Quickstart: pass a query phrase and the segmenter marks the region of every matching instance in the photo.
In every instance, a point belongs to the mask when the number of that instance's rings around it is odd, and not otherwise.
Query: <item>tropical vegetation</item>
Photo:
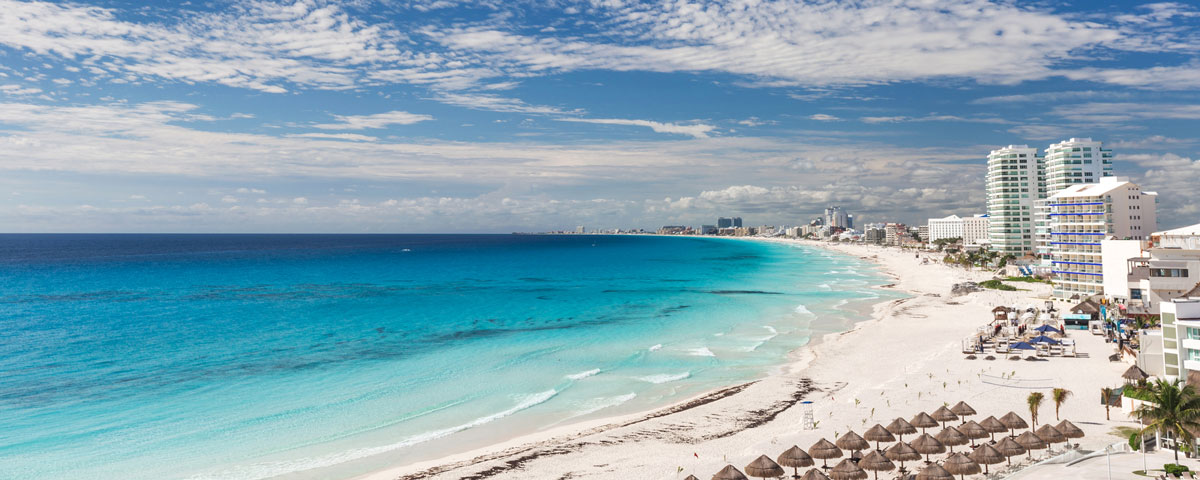
[[[1061,388],[1054,388],[1051,393],[1051,397],[1055,405],[1055,419],[1059,421],[1059,413],[1061,405],[1072,395],[1071,391]]]
[[[1192,385],[1181,385],[1180,380],[1169,382],[1160,378],[1149,385],[1150,398],[1132,413],[1146,425],[1143,429],[1143,433],[1158,432],[1168,433],[1180,443],[1191,444],[1195,438],[1192,432],[1200,430],[1200,396]],[[1175,460],[1177,464],[1179,449],[1175,449]]]
[[[1038,411],[1043,402],[1045,397],[1043,393],[1039,392],[1032,392],[1027,398],[1027,403],[1031,416],[1032,426],[1036,429],[1038,418]]]

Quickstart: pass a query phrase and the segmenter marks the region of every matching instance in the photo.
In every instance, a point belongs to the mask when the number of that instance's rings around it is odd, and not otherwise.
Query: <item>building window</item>
[[[1189,276],[1189,272],[1187,268],[1182,269],[1176,268],[1150,268],[1150,277],[1171,278],[1185,278]]]

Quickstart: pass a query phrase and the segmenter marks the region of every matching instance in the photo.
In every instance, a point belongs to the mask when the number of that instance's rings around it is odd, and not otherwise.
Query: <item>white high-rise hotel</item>
[[[1048,146],[1044,160],[1046,181],[1044,198],[1048,199],[1074,185],[1096,183],[1105,177],[1111,177],[1113,173],[1113,152],[1102,148],[1102,143],[1088,138],[1073,138]],[[1052,249],[1050,230],[1050,209],[1045,199],[1035,203],[1034,214],[1035,244],[1035,252],[1044,264],[1048,264]]]
[[[987,193],[987,210],[989,218],[989,236],[992,248],[1002,254],[1020,256],[1035,249],[1033,212],[1036,202],[1045,198],[1045,181],[1043,161],[1037,150],[1026,145],[1010,145],[989,153],[986,183]]]

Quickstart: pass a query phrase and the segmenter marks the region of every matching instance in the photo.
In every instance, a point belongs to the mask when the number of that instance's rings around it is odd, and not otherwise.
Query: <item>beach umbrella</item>
[[[1008,427],[1002,422],[993,416],[989,416],[979,423],[980,425],[992,435],[990,440],[994,441],[994,433],[1001,433],[1009,431]]]
[[[1024,453],[1028,450],[1012,438],[1014,437],[1003,437],[1002,440],[995,445],[996,450],[1006,457],[1007,464],[1011,465],[1011,457]]]
[[[1144,371],[1135,365],[1133,365],[1122,374],[1122,378],[1129,380],[1138,382],[1143,381],[1149,378],[1148,374]]]
[[[849,431],[836,440],[835,445],[842,449],[851,451],[864,450],[869,449],[870,445],[865,439],[853,431]]]
[[[961,418],[962,418],[964,424],[967,421],[965,417],[969,416],[973,416],[978,413],[969,405],[962,401],[960,401],[949,409]]]
[[[917,431],[915,427],[904,419],[898,417],[889,424],[886,428],[889,432],[895,434],[902,442],[902,436],[906,434],[915,434]]]
[[[868,478],[868,474],[857,464],[849,459],[844,459],[829,471],[829,476],[834,480],[864,480]]]
[[[1072,423],[1064,419],[1058,424],[1054,426],[1063,436],[1069,439],[1084,437],[1084,432]]]
[[[904,442],[898,442],[887,449],[884,453],[885,457],[891,460],[900,462],[900,472],[904,472],[904,461],[913,461],[921,459],[921,454],[908,444]]]
[[[793,478],[800,478],[798,472],[798,468],[815,465],[812,457],[805,451],[794,445],[790,448],[779,455],[776,460],[780,465],[788,467],[794,468],[794,473]]]
[[[911,442],[910,443],[913,449],[918,452],[926,455],[926,460],[928,463],[930,454],[940,454],[945,452],[946,450],[945,446],[938,440],[934,437],[927,434],[922,434]]]
[[[827,461],[829,459],[842,457],[843,453],[836,445],[823,438],[811,446],[808,452],[812,458],[821,459],[823,460],[823,468],[828,468]]]
[[[950,426],[945,428],[934,437],[944,445],[948,447],[951,453],[953,453],[953,446],[962,445],[969,443],[968,437],[954,427]]]
[[[1068,441],[1066,437],[1058,430],[1054,427],[1048,424],[1043,424],[1042,426],[1035,430],[1036,435],[1048,444],[1063,443]]]
[[[956,428],[969,439],[971,439],[972,448],[974,448],[974,440],[979,439],[988,438],[990,434],[987,430],[978,423],[972,420]]]
[[[1019,416],[1011,411],[998,420],[1010,430],[1010,436],[1015,436],[1015,429],[1019,429],[1028,428],[1028,424]]]
[[[698,478],[693,475],[689,475],[683,480],[699,480]]]
[[[941,466],[937,464],[929,464],[916,475],[916,480],[954,480],[952,474],[951,474]]]
[[[725,467],[712,477],[712,480],[749,480],[743,473],[731,465]]]
[[[761,455],[745,467],[745,473],[749,476],[759,478],[776,478],[784,476],[786,473],[780,465],[765,455]]]
[[[896,440],[893,434],[880,424],[876,424],[864,433],[864,438],[869,441],[873,441],[877,442],[877,450],[880,449],[880,442],[891,442]]]
[[[988,465],[993,464],[997,464],[1005,461],[1006,457],[1001,452],[991,445],[986,444],[982,444],[968,455],[970,459],[983,466],[985,475],[988,475]]]
[[[818,469],[814,468],[808,471],[803,477],[800,477],[800,480],[830,480],[828,476],[827,476],[822,472]]]
[[[1061,343],[1057,340],[1045,335],[1040,335],[1029,340],[1029,343],[1045,343],[1055,345]]]
[[[1032,451],[1036,449],[1037,450],[1048,448],[1048,444],[1032,431],[1027,431],[1015,438],[1016,443],[1027,449],[1030,458],[1032,458]]]
[[[923,434],[925,433],[925,429],[939,426],[937,420],[923,412],[919,412],[910,422],[914,427],[921,428]]]
[[[958,420],[958,416],[948,408],[943,405],[933,412],[931,415],[934,419],[942,423],[942,427],[945,428],[945,424],[946,422]]]
[[[1063,332],[1056,328],[1052,326],[1048,325],[1042,325],[1032,329],[1038,332],[1045,333],[1051,333],[1062,334]]]
[[[878,472],[883,471],[889,471],[895,469],[894,463],[877,450],[871,452],[859,461],[858,464],[862,469],[872,471],[876,480],[878,480]]]
[[[955,453],[947,457],[943,463],[943,467],[948,473],[960,475],[960,480],[965,480],[965,475],[969,474],[973,475],[981,472],[981,468],[979,464],[971,459],[967,456],[961,453]]]

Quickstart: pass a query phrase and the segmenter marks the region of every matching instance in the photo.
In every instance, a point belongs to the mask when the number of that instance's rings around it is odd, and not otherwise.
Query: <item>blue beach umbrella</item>
[[[1043,335],[1032,338],[1029,342],[1032,343],[1045,343],[1055,345],[1061,343],[1053,338]]]
[[[1049,325],[1041,325],[1033,330],[1043,333],[1052,333],[1061,334],[1063,332],[1054,327]]]
[[[1010,345],[1010,350],[1036,350],[1036,346],[1033,345],[1027,342],[1017,342]]]

